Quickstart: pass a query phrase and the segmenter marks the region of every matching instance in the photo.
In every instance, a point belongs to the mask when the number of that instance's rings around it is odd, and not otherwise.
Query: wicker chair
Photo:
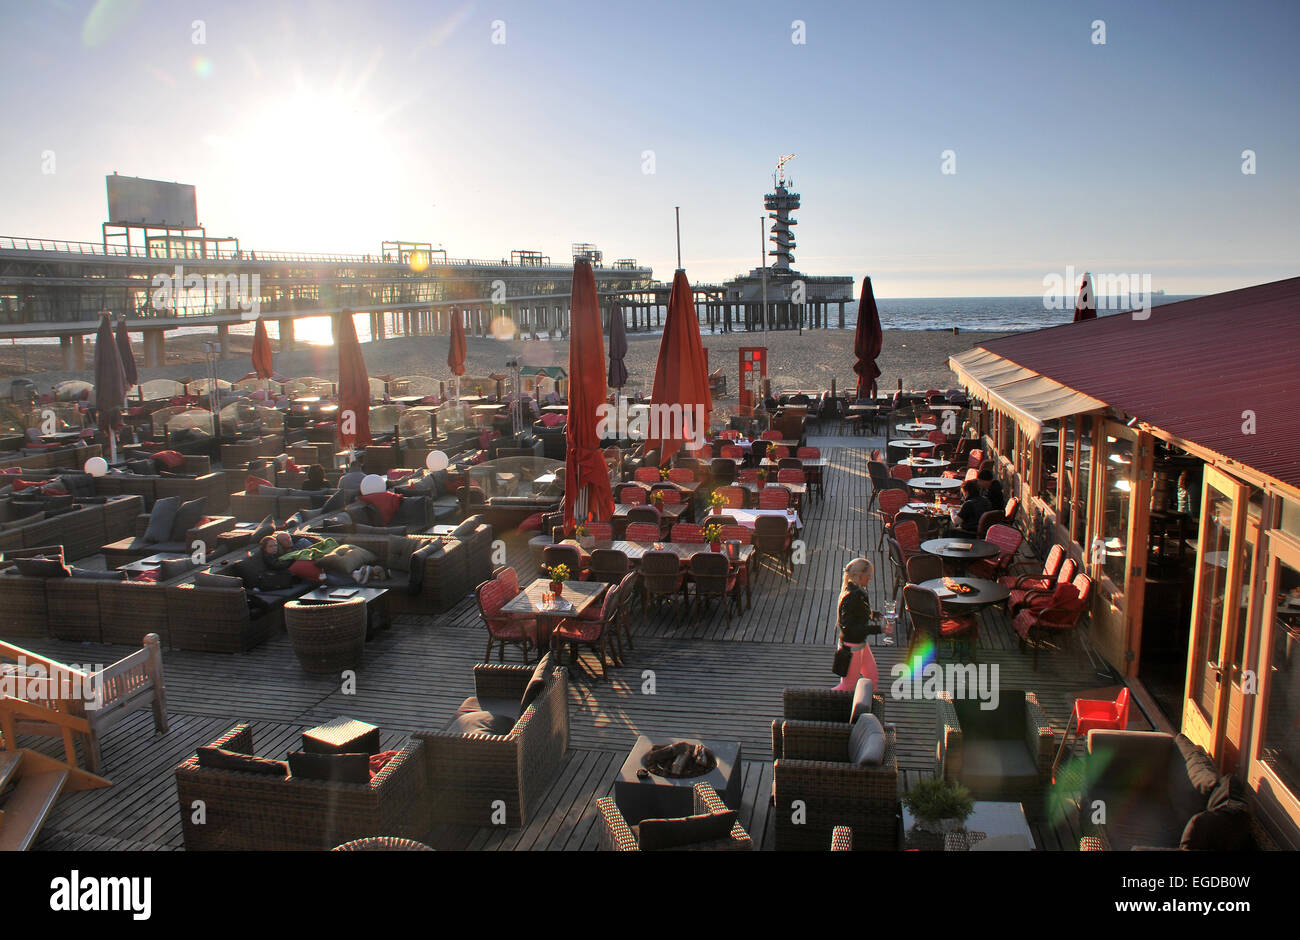
[[[895,850],[897,843],[898,819],[898,774],[896,729],[886,725],[886,751],[881,765],[865,767],[847,762],[851,726],[846,723],[786,721],[783,734],[783,756],[774,763],[775,845],[778,851],[825,851],[836,826],[849,826],[854,832],[855,850]],[[803,801],[804,813],[798,823],[790,808],[795,801]]]
[[[979,622],[973,615],[948,615],[944,610],[940,599],[935,591],[913,584],[907,584],[903,589],[903,596],[911,627],[911,646],[915,647],[919,642],[929,640],[937,654],[943,641],[951,642],[955,653],[958,643],[963,645],[972,661],[977,661],[977,653]],[[909,662],[916,649],[910,648],[908,654]]]
[[[535,672],[534,667],[481,664],[474,667],[475,703],[466,702],[462,709],[490,700],[519,702],[535,673],[545,678],[543,690],[527,707],[507,734],[459,734],[446,729],[439,731],[417,731],[414,736],[424,744],[425,772],[433,822],[485,827],[494,822],[494,803],[499,800],[505,805],[504,825],[514,829],[528,824],[563,762],[569,739],[567,669],[551,666],[552,659],[545,656]]]
[[[621,582],[629,572],[629,560],[625,552],[615,549],[603,549],[597,548],[592,551],[589,559],[588,580],[605,582],[615,584]]]
[[[601,666],[601,679],[607,678],[607,667],[606,652],[608,647],[616,665],[622,665],[622,654],[618,620],[623,610],[619,595],[621,584],[608,587],[600,606],[593,605],[579,617],[561,619],[552,632],[551,643],[558,656],[564,645],[574,649],[573,662],[577,663],[576,647],[582,645],[589,646],[597,652]]]
[[[358,669],[362,663],[367,624],[366,601],[359,597],[343,601],[320,604],[306,603],[294,600],[286,602],[284,610],[285,626],[295,653],[304,671],[316,674],[334,674],[346,669]]]
[[[937,703],[938,726],[937,774],[943,779],[958,782],[967,787],[977,799],[1026,801],[1037,798],[1050,780],[1055,753],[1054,733],[1034,693],[1003,689],[996,708],[987,710],[978,699],[954,701],[951,693],[942,692]]]
[[[784,726],[787,721],[850,723],[854,691],[816,688],[788,688],[783,691],[783,717],[772,721],[772,749],[774,759],[782,758],[784,750]],[[883,722],[885,717],[885,699],[875,690],[872,696],[871,712]]]
[[[651,602],[660,602],[666,597],[680,594],[684,602],[687,598],[687,586],[684,573],[681,568],[679,556],[675,552],[659,551],[651,551],[643,555],[639,570],[643,589],[642,608],[644,614]]]
[[[637,836],[626,822],[614,799],[608,796],[597,801],[597,808],[601,818],[600,845],[601,850],[633,852],[641,850]],[[747,851],[753,848],[752,839],[737,821],[726,838],[676,847],[673,851]],[[696,815],[727,810],[727,806],[708,783],[698,783],[693,786],[694,811]]]
[[[324,850],[380,831],[413,840],[425,835],[425,782],[421,742],[410,742],[366,784],[337,782],[201,767],[195,754],[174,769],[185,849],[255,851],[278,850]],[[240,723],[213,742],[212,746],[250,755],[255,753],[251,726]],[[201,799],[207,812],[202,823],[195,822],[193,807]]]
[[[759,516],[755,521],[752,542],[756,555],[768,555],[780,561],[784,571],[791,569],[793,545],[788,525],[785,519],[779,516]]]
[[[738,613],[742,611],[738,575],[731,572],[731,561],[725,553],[699,552],[690,557],[689,570],[694,587],[690,608],[690,617],[694,615],[704,598],[711,597],[720,598],[726,615],[726,622],[730,627],[732,606],[736,607]]]

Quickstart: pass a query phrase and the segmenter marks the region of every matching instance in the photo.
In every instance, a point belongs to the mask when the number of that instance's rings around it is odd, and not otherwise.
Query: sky
[[[377,254],[382,240],[430,241],[455,257],[498,259],[524,248],[564,261],[573,242],[594,242],[609,261],[633,257],[667,281],[675,265],[674,206],[681,206],[682,261],[694,282],[717,282],[758,265],[763,198],[781,154],[805,206],[797,212],[796,268],[807,274],[872,276],[877,297],[1030,296],[1067,269],[1147,274],[1169,294],[1207,293],[1295,276],[1300,255],[1299,3],[1096,0],[1089,2],[724,2],[532,0],[525,2],[281,2],[229,0],[0,0],[0,234],[97,242],[106,213],[104,176],[113,173],[194,184],[207,234],[236,236],[245,250]],[[1243,173],[1243,150],[1254,153],[1254,173]]]

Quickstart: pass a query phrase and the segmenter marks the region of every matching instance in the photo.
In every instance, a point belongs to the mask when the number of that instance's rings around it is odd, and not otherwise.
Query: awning
[[[964,386],[976,397],[984,400],[992,407],[1007,414],[1031,437],[1039,437],[1044,423],[1063,417],[1105,409],[1105,403],[1014,363],[984,349],[978,347],[949,358],[949,364]]]
[[[559,380],[567,378],[567,373],[565,369],[559,366],[551,365],[544,366],[522,366],[520,370],[521,375],[531,376],[532,375],[543,375],[553,379]]]

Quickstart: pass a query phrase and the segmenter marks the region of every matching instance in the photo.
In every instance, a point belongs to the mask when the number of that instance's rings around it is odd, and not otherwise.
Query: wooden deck
[[[834,612],[843,564],[860,553],[877,563],[871,601],[879,610],[891,581],[887,559],[874,549],[879,532],[867,509],[870,491],[866,463],[875,438],[840,437],[812,440],[830,459],[824,501],[812,500],[805,508],[807,557],[790,578],[766,560],[754,589],[754,607],[728,622],[716,605],[692,623],[670,608],[632,626],[635,647],[604,682],[591,652],[573,676],[570,704],[572,743],[561,772],[550,787],[544,808],[525,829],[443,827],[429,838],[435,849],[594,849],[598,839],[595,800],[612,792],[612,780],[639,733],[659,733],[737,741],[743,746],[744,798],[741,821],[761,849],[772,846],[770,722],[780,714],[783,687],[833,685]],[[259,754],[282,756],[305,728],[343,714],[381,726],[386,747],[396,746],[416,729],[441,727],[472,690],[472,667],[483,655],[486,638],[470,597],[444,616],[404,616],[368,645],[356,694],[344,695],[333,679],[303,674],[283,633],[246,656],[167,651],[164,658],[171,730],[156,736],[148,713],[138,713],[105,736],[102,757],[112,788],[63,796],[36,845],[38,849],[181,849],[181,826],[172,771],[175,765],[239,721],[252,722]],[[1074,642],[1042,655],[1037,672],[1020,652],[1003,614],[992,612],[982,618],[979,660],[1000,665],[1001,689],[1035,690],[1059,734],[1076,695],[1110,692]],[[903,788],[933,773],[936,738],[934,702],[889,700],[886,718],[897,725]],[[113,662],[126,648],[46,640],[25,644],[67,662]],[[1041,806],[1027,807],[1039,849],[1075,849],[1079,835],[1069,824],[1049,822]],[[536,571],[523,538],[509,539],[510,561],[525,579]],[[902,653],[896,645],[874,649],[883,682]],[[507,662],[521,662],[519,650],[507,650]]]

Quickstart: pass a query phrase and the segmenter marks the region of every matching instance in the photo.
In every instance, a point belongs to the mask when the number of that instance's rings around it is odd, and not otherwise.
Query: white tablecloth
[[[724,507],[722,515],[728,515],[735,519],[738,524],[753,529],[755,524],[755,520],[760,516],[777,516],[790,518],[785,510],[777,509],[729,509]],[[802,520],[798,513],[794,513],[793,521],[795,528],[802,528]],[[710,518],[707,514],[702,521],[702,524],[707,525]]]

